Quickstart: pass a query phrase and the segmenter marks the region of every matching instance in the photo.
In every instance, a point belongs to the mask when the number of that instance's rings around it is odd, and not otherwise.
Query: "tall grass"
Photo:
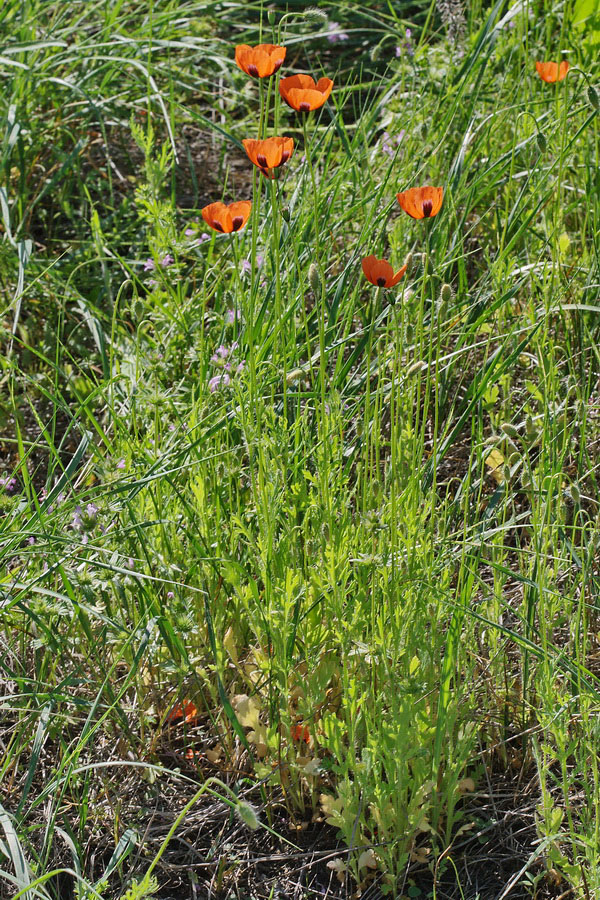
[[[235,808],[245,824],[256,825],[246,795],[259,807],[261,827],[296,844],[308,822],[334,827],[341,843],[330,868],[340,886],[414,897],[424,871],[434,893],[466,836],[495,827],[477,819],[477,806],[501,773],[513,773],[517,799],[534,796],[538,840],[512,878],[535,893],[542,881],[586,899],[599,892],[598,675],[598,219],[597,22],[579,4],[477,4],[459,46],[451,46],[435,4],[414,10],[398,2],[374,12],[330,2],[321,16],[296,3],[269,19],[260,4],[85,2],[69,4],[7,0],[0,11],[2,283],[1,508],[0,895],[8,897],[58,897],[73,883],[80,898],[145,897],[181,878],[170,859],[209,829]],[[274,38],[288,46],[286,69],[331,75],[336,85],[330,102],[304,122],[233,64],[234,44]],[[296,151],[276,182],[252,174],[240,140],[256,136],[261,118],[266,132],[293,135]],[[199,209],[221,199],[253,199],[252,220],[240,234],[208,234]],[[444,207],[430,222],[413,221],[398,210],[395,193],[420,183],[445,185]],[[378,291],[361,278],[361,258],[372,253],[410,267],[397,289]],[[572,67],[565,81],[546,85],[535,75],[535,60],[556,59],[566,50]],[[217,784],[207,818],[191,819],[198,799]],[[154,828],[152,806],[170,813]]]

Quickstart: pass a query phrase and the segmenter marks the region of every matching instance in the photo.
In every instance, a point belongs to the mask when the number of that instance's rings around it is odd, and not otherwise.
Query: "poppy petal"
[[[306,74],[295,74],[282,79],[280,82],[280,91],[282,94],[289,89],[315,89],[316,85],[313,77]]]

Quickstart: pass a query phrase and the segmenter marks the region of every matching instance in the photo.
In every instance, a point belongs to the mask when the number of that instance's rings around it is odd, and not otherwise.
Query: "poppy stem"
[[[275,313],[274,336],[274,346],[278,347],[278,340],[284,330],[281,284],[280,241],[280,214],[275,177],[270,182],[271,194],[271,206],[273,237],[273,244],[275,275]],[[287,420],[287,345],[285,341],[285,334],[283,334],[283,340],[280,342],[283,354],[283,407],[284,419]]]
[[[304,151],[311,179],[314,214],[315,247],[314,260],[319,275],[320,297],[315,297],[315,301],[318,305],[320,377],[321,398],[323,406],[323,413],[325,412],[326,400],[325,337],[325,315],[324,276],[318,251],[319,245],[319,234],[318,229],[319,215],[317,187],[307,130],[307,117],[303,116],[303,123]],[[326,441],[325,431],[322,438]]]

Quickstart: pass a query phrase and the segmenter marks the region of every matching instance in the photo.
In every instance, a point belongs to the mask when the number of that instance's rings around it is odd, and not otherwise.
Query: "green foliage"
[[[260,784],[260,816],[249,801],[217,796],[260,835],[277,809],[295,822],[327,821],[353,852],[335,870],[361,888],[377,878],[391,896],[416,870],[437,872],[477,820],[472,795],[497,772],[523,771],[518,785],[534,785],[539,844],[530,851],[569,881],[578,897],[600,891],[598,739],[598,526],[599,166],[594,52],[598,32],[594,5],[578,0],[569,12],[546,2],[534,17],[524,8],[471,4],[463,32],[399,2],[366,9],[352,3],[325,3],[325,13],[304,16],[302,3],[260,19],[260,6],[170,0],[154,5],[25,2],[8,0],[0,11],[1,114],[0,373],[0,704],[8,722],[0,771],[6,852],[0,862],[16,894],[38,876],[47,891],[66,854],[81,896],[140,900],[168,887],[171,840],[190,810],[179,794],[217,769]],[[233,42],[285,42],[290,66],[333,75],[336,87],[328,105],[303,121],[279,102],[278,94],[235,68]],[[261,128],[295,137],[295,152],[274,180],[252,172],[239,142]],[[420,184],[445,185],[444,206],[437,217],[419,222],[399,212],[395,192]],[[205,203],[253,198],[247,227],[231,235],[213,232],[200,216]],[[410,266],[396,289],[380,291],[362,279],[361,258],[371,254]],[[533,63],[568,50],[573,67],[555,86],[538,80]],[[150,811],[169,801],[173,815],[149,829]],[[220,883],[226,863],[212,865],[207,848],[206,871]]]

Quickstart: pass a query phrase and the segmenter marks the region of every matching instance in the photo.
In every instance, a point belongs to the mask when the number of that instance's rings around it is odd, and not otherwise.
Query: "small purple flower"
[[[233,310],[235,309],[230,309],[226,311],[225,318],[225,322],[228,324],[232,324],[237,320],[241,320],[242,316],[241,309]]]
[[[152,258],[147,258],[143,266],[144,271],[148,272],[149,271],[153,271],[155,268],[155,264]]]
[[[172,423],[170,423],[168,427],[168,430],[171,432],[175,431],[176,426]]]
[[[209,390],[213,393],[218,389],[222,387],[230,385],[230,377],[227,372],[223,372],[214,376],[209,380],[208,384]]]
[[[330,43],[335,43],[339,41],[346,41],[349,39],[349,35],[347,33],[339,31],[339,23],[331,21],[329,24],[331,31],[327,38]]]
[[[212,356],[210,361],[215,364],[221,364],[228,356],[230,352],[228,348],[224,345],[220,345]]]
[[[252,268],[251,262],[247,259],[243,259],[241,262],[241,268],[242,274],[247,274],[251,272]]]
[[[30,536],[28,539],[28,543],[31,545],[35,544],[36,541],[34,536]]]
[[[199,236],[198,243],[203,243],[211,239],[211,237],[208,233],[204,232]]]
[[[86,514],[91,518],[96,518],[98,511],[98,507],[92,503],[88,503],[86,507]]]
[[[116,467],[117,469],[121,470],[125,469],[125,460],[126,459],[122,458],[117,462]]]
[[[401,57],[405,54],[412,56],[414,55],[414,47],[411,40],[412,36],[412,31],[408,26],[405,30],[405,41],[400,45],[395,47],[395,54],[397,58]]]
[[[405,136],[405,130],[401,130],[393,139],[390,135],[389,132],[385,131],[382,136],[382,151],[391,157],[395,156],[397,146],[400,144]],[[396,149],[394,146],[395,143]]]
[[[161,267],[166,268],[170,266],[174,263],[174,259],[172,255],[167,253],[160,259],[160,263]]]
[[[167,595],[167,599],[173,599],[174,597],[175,596],[173,591],[168,591],[166,597]]]
[[[186,237],[194,237],[196,233],[195,229],[191,228],[187,228],[184,233]]]
[[[5,490],[8,494],[12,494],[15,490],[17,486],[17,482],[16,478],[11,476],[11,477],[0,478],[0,486],[3,486]]]
[[[127,561],[127,565],[130,570],[133,570],[135,567],[135,562],[134,558],[130,557],[129,557]]]

